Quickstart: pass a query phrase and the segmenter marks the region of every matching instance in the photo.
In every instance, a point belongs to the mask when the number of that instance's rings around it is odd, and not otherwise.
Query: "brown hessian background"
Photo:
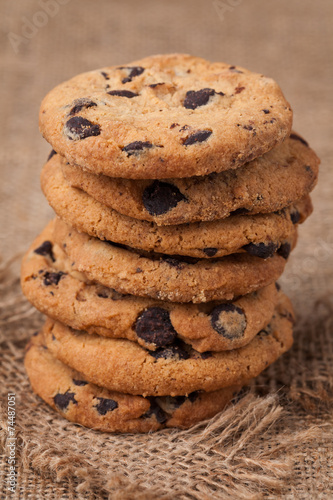
[[[332,110],[333,91],[332,36],[333,3],[329,0],[218,0],[111,0],[0,0],[1,45],[0,222],[0,350],[1,432],[0,499],[42,499],[103,498],[122,499],[213,499],[244,498],[333,499],[333,340],[332,336],[333,310],[333,260],[332,195],[333,179],[331,174],[333,129]],[[32,393],[23,368],[23,351],[27,338],[42,324],[42,317],[24,300],[18,285],[19,256],[53,215],[39,188],[39,172],[51,148],[38,133],[38,110],[41,99],[52,87],[78,73],[107,65],[123,64],[147,55],[168,52],[183,52],[246,67],[277,79],[294,110],[294,128],[308,140],[322,160],[319,184],[313,194],[314,213],[301,229],[299,241],[280,282],[295,304],[298,318],[294,348],[263,373],[239,401],[209,422],[188,431],[165,430],[151,435],[106,435],[69,423],[58,416]],[[15,394],[15,441],[8,433],[7,393]],[[14,456],[16,470],[15,493],[8,491],[9,457]],[[14,441],[15,449],[12,456],[10,444]]]

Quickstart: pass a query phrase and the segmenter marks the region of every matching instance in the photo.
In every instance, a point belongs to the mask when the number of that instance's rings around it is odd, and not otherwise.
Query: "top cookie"
[[[42,102],[40,113],[40,128],[43,135],[56,151],[70,161],[96,173],[103,173],[113,177],[151,179],[178,178],[209,174],[235,168],[265,153],[289,135],[292,122],[292,112],[279,87],[273,80],[247,70],[223,63],[211,63],[203,59],[182,54],[172,54],[149,57],[123,66],[109,67],[79,75],[53,89]]]

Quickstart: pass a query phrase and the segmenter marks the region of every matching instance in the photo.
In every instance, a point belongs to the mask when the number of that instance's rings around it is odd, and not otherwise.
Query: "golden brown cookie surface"
[[[279,87],[271,78],[223,63],[211,63],[203,59],[183,54],[166,54],[146,58],[126,65],[109,67],[79,75],[53,89],[43,100],[40,111],[40,130],[52,147],[69,161],[95,172],[117,177],[147,179],[156,178],[187,177],[236,168],[271,149],[290,134],[292,119],[292,112]]]

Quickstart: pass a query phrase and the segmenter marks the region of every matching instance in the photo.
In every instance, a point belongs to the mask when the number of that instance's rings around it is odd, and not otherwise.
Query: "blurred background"
[[[308,140],[322,160],[320,182],[313,195],[315,212],[302,228],[298,247],[292,256],[283,279],[285,287],[296,303],[305,304],[304,295],[311,300],[328,295],[333,287],[332,177],[331,172],[333,128],[332,123],[333,44],[332,27],[333,2],[329,0],[280,0],[276,2],[264,0],[97,0],[0,0],[1,17],[1,85],[0,184],[0,253],[3,259],[8,259],[18,252],[24,251],[52,216],[52,212],[42,195],[39,185],[39,173],[51,147],[43,140],[38,131],[38,112],[40,103],[45,94],[56,85],[78,73],[109,65],[125,64],[142,57],[157,53],[184,52],[203,57],[213,61],[223,61],[265,74],[277,80],[294,110],[294,128]]]

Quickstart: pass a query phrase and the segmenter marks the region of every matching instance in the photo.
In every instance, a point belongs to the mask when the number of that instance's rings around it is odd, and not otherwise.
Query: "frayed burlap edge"
[[[311,498],[311,487],[319,494],[333,493],[329,459],[333,454],[333,447],[328,437],[333,427],[331,410],[333,397],[332,342],[329,335],[332,328],[332,305],[326,303],[316,304],[317,317],[311,322],[305,320],[297,326],[295,347],[260,376],[252,386],[221,414],[186,431],[166,430],[146,435],[127,435],[104,434],[72,424],[63,419],[32,393],[23,368],[23,353],[26,340],[42,324],[42,316],[29,305],[20,292],[17,272],[11,271],[9,263],[0,268],[1,381],[1,430],[0,445],[3,458],[0,473],[6,485],[8,447],[7,422],[7,392],[16,393],[16,443],[17,485],[15,494],[5,493],[3,498],[21,498],[20,490],[37,498],[62,498],[163,499],[179,498],[190,499],[257,499],[269,497],[302,498]]]

